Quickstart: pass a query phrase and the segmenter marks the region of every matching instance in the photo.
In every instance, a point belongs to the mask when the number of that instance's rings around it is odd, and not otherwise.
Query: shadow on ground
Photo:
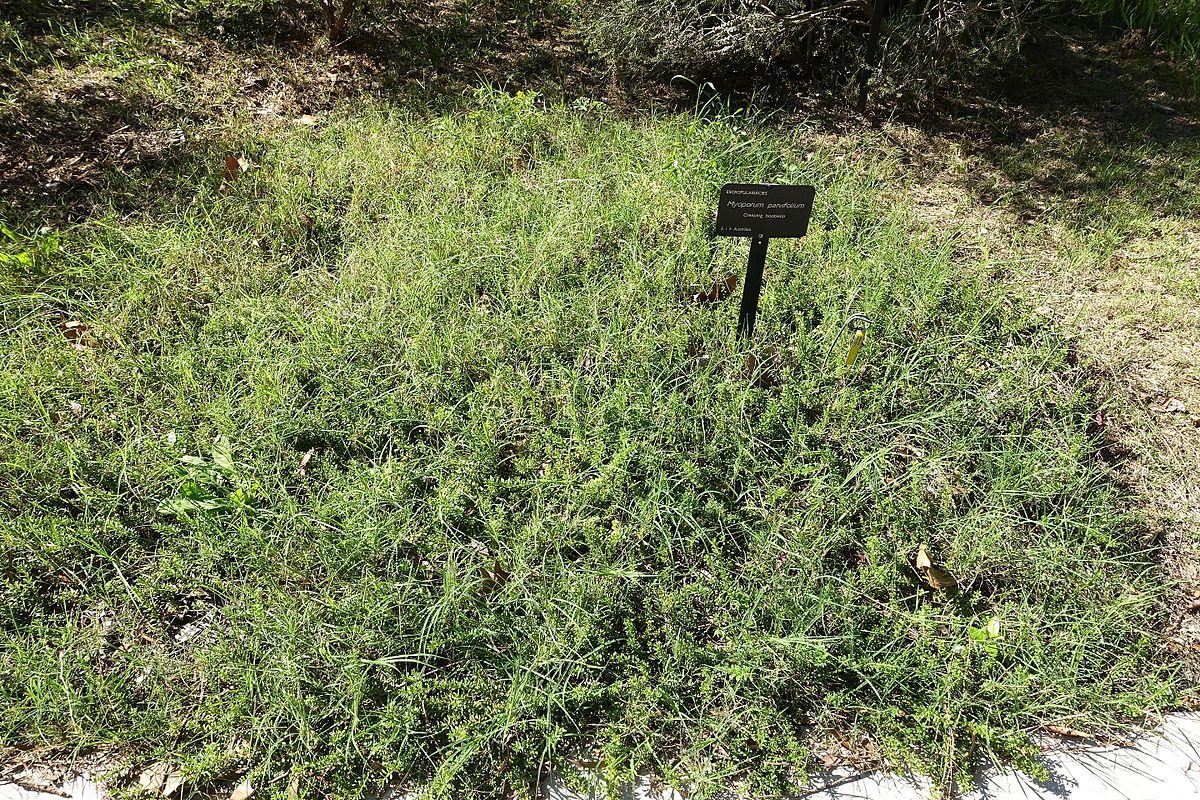
[[[1065,212],[1076,222],[1091,224],[1108,221],[1111,201],[1134,206],[1150,215],[1184,214],[1196,210],[1197,195],[1187,189],[1195,182],[1200,148],[1200,95],[1197,91],[1195,68],[1162,59],[1136,31],[1117,39],[1091,29],[1046,30],[1027,42],[1016,59],[980,82],[976,91],[960,95],[935,116],[901,117],[910,126],[958,144],[964,154],[983,169],[964,176],[963,187],[985,206],[1000,202],[1028,221],[1042,218],[1049,212]]]
[[[532,4],[517,15],[507,2],[474,3],[468,10],[451,0],[416,5],[403,19],[365,15],[352,38],[333,48],[319,38],[320,20],[301,5],[278,3],[221,13],[210,7],[176,15],[144,0],[122,0],[37,3],[25,0],[0,11],[0,24],[13,32],[8,42],[0,42],[0,92],[7,96],[0,106],[0,180],[7,186],[9,217],[49,224],[82,220],[93,211],[106,176],[145,166],[165,177],[159,166],[178,165],[206,145],[220,147],[222,137],[236,139],[237,123],[285,124],[303,115],[321,114],[351,97],[376,96],[426,109],[449,108],[482,84],[527,89],[553,96],[616,98],[629,109],[650,95],[622,96],[570,32],[567,19],[549,16]]]

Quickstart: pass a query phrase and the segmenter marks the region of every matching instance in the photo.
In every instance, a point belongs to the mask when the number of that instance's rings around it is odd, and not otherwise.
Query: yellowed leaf
[[[927,583],[936,590],[943,590],[951,588],[957,585],[957,579],[947,570],[939,565],[933,563],[928,553],[926,545],[922,542],[919,546],[915,562],[916,567],[923,575]]]
[[[957,585],[957,579],[947,570],[937,565],[931,565],[924,570],[926,580],[934,589],[943,590],[951,588]]]

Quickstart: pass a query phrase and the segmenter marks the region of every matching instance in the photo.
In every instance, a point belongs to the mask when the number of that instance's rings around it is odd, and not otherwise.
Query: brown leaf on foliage
[[[247,800],[256,793],[254,787],[248,781],[244,781],[235,788],[230,796],[229,800]]]
[[[498,559],[493,561],[491,567],[485,566],[480,567],[479,572],[480,576],[484,579],[482,584],[481,591],[485,593],[489,593],[498,589],[504,585],[509,579],[511,575],[510,571],[502,565]]]
[[[957,586],[958,581],[949,571],[939,565],[933,563],[929,555],[925,543],[920,543],[915,561],[915,565],[918,571],[922,573],[927,583],[936,590],[945,590]]]
[[[922,542],[919,546],[915,562],[916,568],[919,570],[923,570],[932,566],[932,562],[928,555],[926,545]]]
[[[925,578],[932,588],[939,590],[946,590],[957,586],[959,581],[947,570],[937,565],[931,565],[925,572]]]
[[[744,364],[746,377],[750,379],[752,387],[760,389],[768,389],[781,384],[782,360],[778,352],[772,348],[762,360],[754,353],[747,353]]]
[[[303,114],[295,120],[296,123],[304,126],[313,127],[318,124],[318,118],[309,114]]]
[[[300,779],[299,774],[293,774],[289,783],[287,791],[287,800],[298,800],[299,796],[299,787]]]
[[[308,466],[315,452],[315,449],[311,448],[305,452],[299,462],[297,469],[298,474],[302,477],[306,475]]]
[[[691,302],[698,304],[709,304],[721,301],[732,295],[738,285],[738,275],[730,272],[725,278],[716,280],[707,290],[694,293],[690,296]]]
[[[59,322],[60,330],[73,348],[82,351],[92,348],[96,343],[95,339],[87,325],[81,322],[73,320],[64,320]]]
[[[253,162],[243,156],[236,157],[231,155],[224,158],[224,170],[223,179],[228,182],[234,180],[254,166]]]

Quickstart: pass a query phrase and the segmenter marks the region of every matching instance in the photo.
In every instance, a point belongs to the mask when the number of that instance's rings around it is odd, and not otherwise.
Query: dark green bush
[[[1194,63],[1200,61],[1200,0],[1085,0],[1084,8],[1123,28],[1144,30],[1154,43],[1163,47],[1174,56],[1190,60]]]
[[[850,29],[865,21],[864,2],[839,0],[812,8],[803,0],[779,0],[770,4],[738,0],[602,0],[583,13],[583,29],[589,45],[622,72],[666,75],[678,73],[704,79],[726,69],[755,70],[773,65],[797,61],[823,29],[835,26]]]
[[[590,47],[623,74],[666,78],[678,74],[697,80],[786,74],[796,68],[833,77],[850,77],[861,67],[873,8],[871,0],[602,0],[582,13],[581,28]],[[999,49],[1008,50],[1016,40],[1022,15],[1021,0],[916,0],[891,4],[885,21],[882,53],[886,80],[893,84],[923,83],[952,76],[962,59],[991,58]]]

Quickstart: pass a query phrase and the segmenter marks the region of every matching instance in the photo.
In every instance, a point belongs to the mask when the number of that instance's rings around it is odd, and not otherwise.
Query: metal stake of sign
[[[768,184],[727,184],[722,188],[714,233],[718,236],[748,236],[752,238],[743,288],[737,331],[742,340],[748,339],[753,333],[763,278],[767,247],[771,237],[803,237],[806,233],[815,192],[813,186],[791,186]]]
[[[754,237],[751,243],[738,320],[737,332],[740,338],[748,339],[753,335],[761,289],[767,249],[770,240],[767,236],[760,234]]]

